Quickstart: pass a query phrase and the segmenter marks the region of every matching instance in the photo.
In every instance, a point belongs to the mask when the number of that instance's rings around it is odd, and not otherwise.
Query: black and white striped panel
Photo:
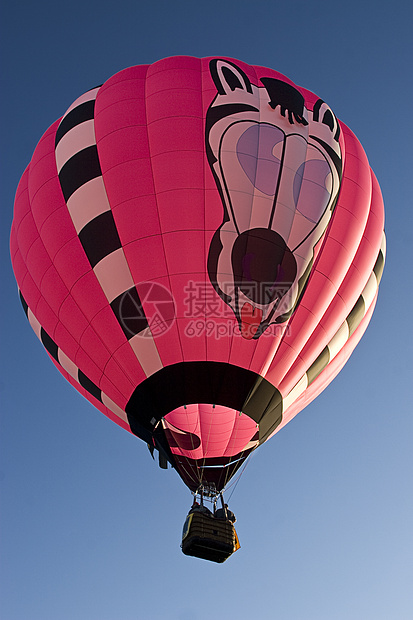
[[[19,293],[22,305],[29,322],[35,333],[43,345],[50,355],[65,371],[89,393],[118,417],[128,424],[129,424],[126,413],[115,403],[72,362],[62,350],[58,346],[40,324],[28,306],[20,291]]]
[[[283,408],[284,412],[288,409],[299,396],[305,391],[342,349],[345,344],[355,331],[368,311],[376,295],[384,267],[385,257],[385,236],[383,232],[382,244],[374,267],[371,275],[365,287],[353,308],[334,336],[290,392],[283,400]]]
[[[56,133],[55,152],[59,180],[68,210],[85,253],[117,320],[147,376],[163,367],[147,321],[143,307],[124,253],[107,195],[102,175],[95,135],[94,120],[95,99],[100,88],[95,88],[77,99],[62,118]],[[127,322],[121,319],[125,315],[129,318]],[[117,277],[110,277],[114,272]],[[136,320],[129,320],[132,315]],[[143,331],[145,338],[141,337]]]

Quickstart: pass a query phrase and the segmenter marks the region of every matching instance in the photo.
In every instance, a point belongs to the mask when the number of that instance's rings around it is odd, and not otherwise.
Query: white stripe
[[[244,451],[245,451],[255,447],[259,445],[259,440],[254,440],[256,441],[251,441],[241,450]]]
[[[96,145],[96,141],[94,127],[94,118],[77,125],[65,134],[56,147],[55,152],[57,168],[58,173],[59,173],[64,164],[74,155],[80,151],[90,146]]]
[[[308,378],[306,373],[292,389],[289,393],[283,400],[283,412],[285,412],[293,403],[306,389],[308,385]]]
[[[378,286],[376,277],[373,271],[366,285],[361,294],[365,304],[365,315],[372,302],[376,294]]]
[[[102,392],[101,394],[102,402],[110,411],[129,424],[126,413],[115,403],[105,394]]]
[[[386,236],[384,230],[381,243],[381,247],[380,248],[383,254],[383,258],[385,259],[386,255]]]
[[[67,110],[63,116],[62,119],[71,111],[75,108],[84,103],[88,101],[95,100],[100,87],[98,87],[94,89],[85,93],[75,100],[72,104]]]
[[[41,341],[41,326],[39,322],[34,315],[30,309],[29,307],[28,309],[28,319],[30,324],[39,340]]]
[[[102,177],[97,177],[80,186],[68,199],[67,204],[69,212],[77,233],[79,233],[85,225],[99,215],[110,210],[110,207]]]
[[[63,369],[74,379],[79,383],[78,374],[79,368],[73,363],[63,351],[59,347],[58,352],[58,360]]]
[[[120,248],[101,259],[94,268],[94,272],[98,280],[105,295],[110,303],[120,295],[133,287],[134,283],[131,273],[122,248]]]
[[[147,377],[153,374],[162,368],[162,363],[152,335],[149,327],[129,340],[130,344],[135,354]]]
[[[330,358],[329,362],[331,362],[334,357],[338,354],[347,341],[349,337],[349,327],[347,322],[345,321],[328,344],[329,354],[330,352]]]

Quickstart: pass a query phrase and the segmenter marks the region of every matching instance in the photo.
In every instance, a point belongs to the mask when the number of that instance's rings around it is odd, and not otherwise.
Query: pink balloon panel
[[[11,256],[23,306],[33,329],[62,375],[103,413],[159,451],[161,465],[169,461],[192,491],[201,485],[221,491],[249,455],[319,394],[339,372],[364,332],[373,311],[384,262],[384,210],[380,190],[360,143],[325,102],[274,70],[224,58],[171,57],[152,64],[128,68],[78,98],[41,139],[17,189],[11,237]]]

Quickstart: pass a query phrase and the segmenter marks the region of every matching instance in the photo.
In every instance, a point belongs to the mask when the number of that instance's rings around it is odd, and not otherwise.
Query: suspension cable
[[[232,490],[227,500],[228,504],[238,484],[240,479],[246,468],[251,459],[252,456],[255,451],[255,447],[254,450],[250,453],[246,459],[244,464],[242,467],[240,472],[237,477],[225,490],[228,490],[232,488]]]

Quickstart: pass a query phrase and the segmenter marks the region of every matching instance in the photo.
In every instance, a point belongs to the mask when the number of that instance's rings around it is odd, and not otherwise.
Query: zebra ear
[[[221,59],[214,59],[210,61],[210,72],[219,94],[224,95],[229,94],[235,90],[240,89],[252,94],[252,87],[250,81],[245,73],[235,64],[229,61]]]

